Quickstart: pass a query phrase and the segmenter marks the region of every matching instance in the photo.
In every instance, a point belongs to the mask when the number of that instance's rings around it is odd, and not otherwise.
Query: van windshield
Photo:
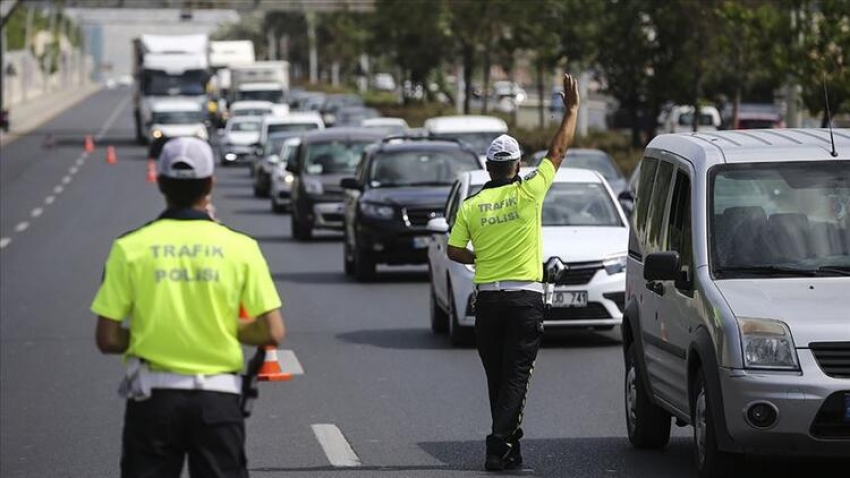
[[[727,165],[716,168],[711,183],[711,229],[710,238],[713,272],[721,277],[759,277],[820,276],[850,275],[850,162],[846,161],[797,163],[763,163],[740,165]]]

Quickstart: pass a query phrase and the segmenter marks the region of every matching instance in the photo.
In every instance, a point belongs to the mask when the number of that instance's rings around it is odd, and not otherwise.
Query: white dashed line
[[[124,110],[126,106],[129,102],[132,96],[126,97],[112,113],[96,136],[95,135],[95,140],[99,141],[106,133],[112,126],[118,117],[120,113]]]
[[[41,207],[40,207],[33,209],[31,212],[31,216],[34,218],[41,216],[44,211],[43,210]]]
[[[61,181],[62,183],[67,185],[68,184],[72,181],[72,178],[69,176],[64,176]]]
[[[332,466],[337,467],[357,467],[361,466],[361,462],[349,443],[345,438],[339,428],[332,424],[313,424],[311,427],[315,435]]]
[[[2,249],[4,248],[11,243],[11,238],[5,237],[4,238],[0,238],[0,249]]]
[[[78,166],[82,166],[85,162],[85,156],[78,158],[75,163]]]
[[[64,191],[64,187],[60,185],[54,187],[53,192],[56,194],[60,194]]]
[[[44,203],[46,205],[51,205],[55,200],[55,196],[49,196],[45,198]]]
[[[19,233],[24,231],[29,227],[29,223],[25,221],[20,223],[15,226],[14,230]]]
[[[278,360],[281,366],[282,372],[291,374],[292,375],[304,375],[304,370],[297,358],[293,350],[278,350]]]
[[[73,175],[77,173],[79,170],[79,168],[75,166],[74,166],[69,169],[69,174]]]

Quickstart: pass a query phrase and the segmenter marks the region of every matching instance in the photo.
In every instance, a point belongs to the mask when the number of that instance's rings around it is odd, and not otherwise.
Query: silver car
[[[749,453],[838,457],[850,457],[850,129],[837,129],[832,144],[828,130],[757,130],[661,135],[648,144],[641,166],[629,245],[625,309],[622,328],[625,364],[625,410],[629,439],[638,448],[662,448],[668,443],[672,418],[680,425],[692,424],[696,467],[701,477],[731,476],[742,455]]]

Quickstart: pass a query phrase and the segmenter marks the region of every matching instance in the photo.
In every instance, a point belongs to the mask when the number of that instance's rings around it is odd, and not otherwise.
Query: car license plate
[[[418,249],[427,248],[430,242],[430,238],[426,236],[420,237],[414,237],[412,241],[412,245],[414,249]]]
[[[846,393],[848,394],[845,394],[845,408],[844,421],[850,422],[850,393]]]
[[[552,307],[587,307],[587,291],[554,291],[552,303]]]

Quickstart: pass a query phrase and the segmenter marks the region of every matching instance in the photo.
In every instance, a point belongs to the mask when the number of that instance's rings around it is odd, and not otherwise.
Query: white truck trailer
[[[269,101],[275,104],[286,104],[289,96],[289,63],[282,61],[260,61],[250,65],[231,68],[231,77],[230,102],[252,100]]]
[[[145,35],[133,40],[133,70],[135,78],[134,107],[137,140],[141,143],[148,141],[152,117],[152,105],[164,97],[180,97],[193,99],[204,107],[206,103],[206,86],[210,77],[208,36],[203,34],[191,35]]]

